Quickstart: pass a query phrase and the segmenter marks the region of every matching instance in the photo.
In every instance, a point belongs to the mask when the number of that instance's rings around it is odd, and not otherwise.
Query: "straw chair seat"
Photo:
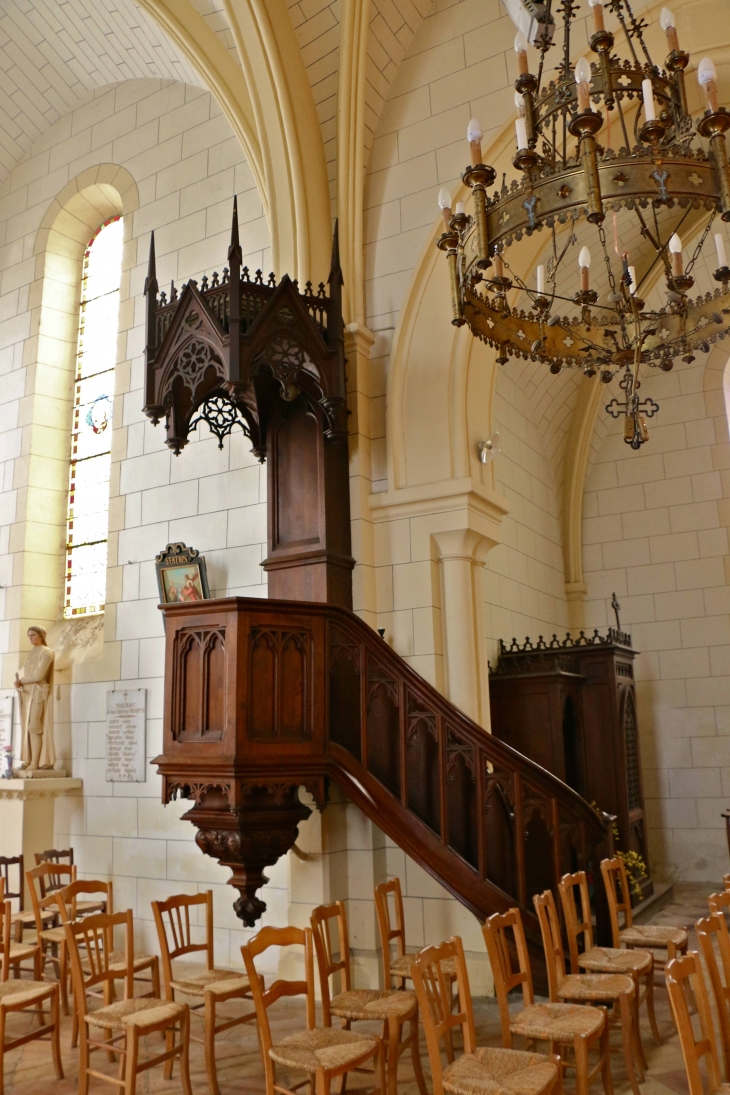
[[[44,942],[59,945],[66,942],[64,927],[62,926],[57,927],[44,930],[40,933],[40,939]]]
[[[175,990],[194,997],[203,997],[207,993],[216,996],[248,991],[250,986],[247,977],[235,971],[229,970],[212,969],[178,980],[171,980],[171,987]]]
[[[580,966],[593,972],[624,974],[634,973],[643,974],[648,972],[652,963],[652,955],[645,952],[620,948],[600,947],[594,947],[578,956],[578,961]]]
[[[589,1038],[600,1030],[604,1021],[602,1012],[598,1009],[578,1005],[555,1003],[530,1004],[510,1022],[510,1030],[515,1034],[540,1041],[572,1042],[576,1036]]]
[[[36,953],[36,944],[11,943],[9,949],[9,962],[13,963],[33,958]]]
[[[377,1039],[343,1029],[327,1028],[315,1028],[314,1030],[298,1032],[285,1038],[280,1042],[271,1046],[268,1053],[274,1061],[286,1068],[304,1071],[311,1074],[322,1068],[330,1070],[338,1069],[359,1058],[369,1051],[373,1051],[377,1045]]]
[[[563,999],[601,1002],[614,1000],[624,993],[632,995],[634,991],[634,981],[630,976],[615,974],[582,974],[566,976],[558,988],[558,995]]]
[[[180,1018],[184,1011],[185,1005],[148,997],[141,997],[118,1001],[87,1014],[84,1019],[91,1025],[114,1031],[121,1031],[131,1023],[139,1028],[154,1027],[165,1021],[173,1022]]]
[[[680,948],[686,947],[688,942],[688,934],[686,929],[677,926],[639,925],[634,924],[629,928],[622,929],[619,933],[620,942],[628,946],[633,946],[663,948],[671,943]]]
[[[53,983],[47,982],[11,979],[5,982],[0,982],[0,1004],[9,1003],[13,1006],[23,1003],[30,1003],[49,995],[55,990]]]
[[[446,1067],[443,1076],[444,1089],[456,1095],[538,1095],[556,1075],[558,1066],[541,1054],[481,1046],[472,1053],[465,1053]]]
[[[331,1001],[331,1013],[339,1017],[351,1020],[371,1020],[386,1021],[391,1017],[407,1018],[416,1012],[417,1004],[414,992],[369,990],[348,990],[333,997]]]
[[[410,966],[416,954],[404,954],[406,955],[391,959],[390,970],[392,976],[406,977],[410,977]],[[446,977],[456,977],[455,961],[451,960],[445,960],[442,964],[442,969]]]

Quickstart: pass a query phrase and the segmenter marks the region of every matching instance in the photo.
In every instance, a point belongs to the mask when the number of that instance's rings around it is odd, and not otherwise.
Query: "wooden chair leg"
[[[190,1018],[189,1009],[186,1008],[180,1020],[180,1062],[181,1082],[183,1091],[183,1095],[192,1095],[189,1067]],[[158,984],[159,982],[159,971],[158,973]]]
[[[646,1006],[653,1038],[657,1045],[663,1044],[663,1040],[659,1031],[655,1012],[654,999],[654,972],[652,963],[652,967],[646,975],[645,982],[646,983],[645,996]]]
[[[5,1027],[6,1013],[4,1008],[0,1004],[0,1095],[4,1095],[4,1057],[5,1035]]]
[[[166,1052],[170,1052],[174,1047],[174,1028],[168,1028],[165,1033]],[[164,1068],[164,1076],[165,1080],[171,1080],[173,1075],[174,1058],[170,1057],[165,1063]]]
[[[79,1018],[79,1023],[84,1022],[84,1030],[80,1039],[79,1060],[79,1095],[88,1095],[88,1083],[89,1079],[88,1074],[89,1061],[88,1044],[88,1026],[83,1018]]]
[[[331,1078],[327,1072],[323,1069],[319,1069],[315,1075],[315,1089],[316,1095],[330,1095]]]
[[[57,1079],[63,1079],[64,1077],[60,1052],[60,1019],[59,992],[55,990],[50,999],[50,1004],[51,1020],[53,1024],[53,1029],[51,1036],[52,1055]]]
[[[388,1021],[387,1056],[386,1076],[388,1095],[397,1095],[398,1081],[398,1062],[400,1054],[400,1042],[402,1026],[396,1017],[390,1017]]]
[[[607,1013],[606,1012],[604,1027],[601,1033],[599,1045],[599,1049],[602,1060],[602,1066],[601,1070],[602,1080],[605,1095],[613,1095],[613,1088],[610,1058],[610,1032]]]
[[[418,1012],[414,1016],[410,1021],[410,1031],[411,1053],[414,1073],[419,1092],[419,1095],[428,1095],[428,1090],[426,1086],[421,1063],[419,1041],[419,1031]]]
[[[124,1095],[135,1095],[136,1091],[136,1082],[139,1051],[139,1032],[137,1028],[131,1025],[126,1028],[126,1065],[124,1075]]]
[[[629,1081],[634,1095],[641,1095],[638,1085],[633,1060],[635,1039],[633,1029],[633,1002],[623,993],[619,1002],[621,1027],[625,1064]]]
[[[211,993],[206,993],[205,1000],[204,1024],[205,1028],[205,1061],[210,1095],[219,1095],[215,1057],[215,1000]]]
[[[574,1050],[576,1079],[576,1091],[577,1095],[588,1095],[588,1057],[587,1042],[584,1037],[576,1036],[573,1043]]]
[[[637,1058],[643,1073],[648,1069],[648,1065],[644,1051],[641,1037],[640,1018],[640,980],[638,976],[634,976],[634,1030],[637,1049]]]
[[[377,1089],[380,1095],[385,1095],[386,1087],[385,1071],[384,1050],[382,1043],[379,1043],[374,1064],[378,1085]]]
[[[59,976],[61,999],[64,1015],[69,1015],[68,985],[67,980],[67,958],[68,952],[65,942],[61,944],[59,963]]]

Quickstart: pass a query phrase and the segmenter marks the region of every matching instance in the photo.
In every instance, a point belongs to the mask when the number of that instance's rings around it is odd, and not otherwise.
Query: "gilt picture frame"
[[[210,599],[205,558],[197,550],[182,543],[175,543],[166,545],[166,549],[155,557],[155,562],[160,604],[185,603]]]

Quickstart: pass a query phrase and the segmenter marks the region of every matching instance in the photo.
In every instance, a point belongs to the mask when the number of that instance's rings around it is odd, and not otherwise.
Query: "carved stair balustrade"
[[[532,905],[532,893],[556,884],[562,872],[583,868],[595,873],[599,856],[609,851],[610,832],[595,811],[564,783],[476,725],[409,667],[373,630],[351,612],[333,605],[247,598],[224,599],[163,606],[166,636],[164,752],[154,760],[163,778],[164,802],[178,793],[192,801],[186,817],[196,825],[200,849],[232,869],[231,884],[241,892],[235,910],[251,926],[265,908],[257,892],[265,880],[264,871],[295,843],[298,822],[310,814],[297,795],[302,785],[313,794],[319,808],[325,808],[327,780],[334,780],[371,820],[480,919],[517,904],[521,908],[532,944],[539,946],[539,932]],[[222,653],[222,670],[206,670],[205,649]],[[207,713],[198,733],[192,732],[188,711]]]

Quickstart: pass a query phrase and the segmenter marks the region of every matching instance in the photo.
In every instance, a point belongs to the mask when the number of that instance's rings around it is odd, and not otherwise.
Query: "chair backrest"
[[[719,916],[724,920],[726,916],[730,916],[730,890],[725,890],[721,892],[715,892],[708,896],[708,906],[711,914]]]
[[[348,991],[352,988],[351,979],[349,941],[345,907],[342,901],[326,906],[319,906],[313,912],[310,920],[313,936],[321,990],[323,1023],[326,1027],[331,1025],[329,978],[339,971],[342,978],[341,991]],[[331,928],[334,920],[336,922],[339,959],[334,959]]]
[[[73,848],[67,849],[49,849],[40,853],[35,853],[36,867],[43,863],[54,863],[68,866],[74,864],[74,855]],[[48,893],[61,888],[65,885],[62,875],[49,873],[41,879],[41,896],[45,897]]]
[[[511,1044],[510,1021],[508,994],[512,989],[521,986],[524,1007],[534,1004],[534,992],[529,957],[520,910],[512,907],[506,914],[496,913],[489,917],[482,928],[488,955],[493,974],[500,1015],[503,1042],[508,1048]],[[514,951],[517,959],[517,969],[513,966],[512,955]]]
[[[462,942],[459,937],[454,937],[447,942],[424,948],[414,958],[411,964],[411,973],[418,1002],[419,1012],[426,1038],[432,1077],[434,1095],[443,1095],[443,1068],[441,1056],[441,1041],[451,1029],[460,1025],[463,1035],[464,1053],[474,1053],[476,1042],[472,1003]],[[458,1000],[457,1010],[452,1011],[451,981],[444,973],[443,964],[451,959],[455,962]]]
[[[24,865],[23,854],[14,857],[0,856],[0,877],[3,881],[5,899],[16,899],[20,902],[18,911],[22,912],[24,908]],[[11,868],[17,868],[17,889],[13,889],[11,885]]]
[[[534,895],[533,899],[539,922],[547,967],[549,995],[551,1002],[559,1002],[558,990],[566,975],[564,954],[559,922],[554,897],[551,890],[547,890],[540,894]]]
[[[26,880],[30,894],[36,921],[36,928],[39,933],[43,929],[42,910],[51,906],[55,911],[59,908],[56,899],[56,889],[49,890],[44,884],[49,877],[56,876],[64,879],[63,886],[76,881],[76,866],[67,864],[55,864],[51,862],[43,862],[25,873]]]
[[[564,916],[568,941],[571,973],[575,974],[580,973],[579,954],[591,950],[593,946],[593,939],[590,900],[586,872],[580,871],[573,874],[564,874],[558,885]],[[576,900],[576,888],[580,901],[580,910]],[[582,947],[579,943],[579,938],[582,934]]]
[[[104,895],[107,914],[113,914],[113,885],[111,881],[91,880],[77,880],[65,886],[53,894],[59,908],[61,923],[66,923],[77,919],[77,901],[80,895]]]
[[[720,914],[697,920],[696,927],[697,936],[709,975],[718,1014],[726,1077],[730,1074],[730,935],[726,921]],[[717,942],[722,968],[721,972],[713,942]]]
[[[723,877],[723,885],[725,890],[730,890],[730,874],[725,874]]]
[[[403,957],[406,953],[403,901],[400,881],[397,877],[376,886],[374,894],[383,958],[384,988],[391,989],[391,943],[396,942],[396,957]],[[393,916],[391,919],[390,903],[391,897],[393,902]]]
[[[133,995],[133,958],[134,950],[132,910],[127,910],[116,914],[104,913],[66,922],[64,926],[70,961],[74,1000],[81,1016],[88,1012],[88,991],[99,985],[112,990],[115,979],[120,979],[119,960],[119,950],[114,955],[114,969],[109,969],[113,952],[115,930],[122,930],[124,935],[123,951],[125,966],[124,999],[131,999]],[[85,1024],[81,1022],[81,1027],[85,1034]]]
[[[605,859],[601,861],[601,871],[604,882],[609,909],[613,942],[614,947],[620,947],[620,934],[619,913],[623,912],[625,918],[624,927],[629,928],[633,925],[630,889],[623,859],[617,856],[612,859]]]
[[[10,976],[10,949],[12,941],[11,901],[5,899],[0,906],[0,982],[4,982],[8,980]]]
[[[670,960],[665,969],[665,982],[678,1032],[688,1080],[690,1095],[705,1095],[699,1063],[704,1056],[710,1092],[717,1091],[720,1081],[716,1042],[708,997],[698,953],[691,950],[686,955]],[[689,988],[699,1017],[700,1037],[696,1038],[693,1028],[685,988]]]
[[[164,983],[167,997],[171,998],[171,983],[173,979],[172,962],[178,957],[197,952],[206,952],[207,969],[214,969],[213,919],[212,890],[202,894],[192,895],[176,895],[164,901],[155,901],[151,903],[161,951]],[[197,925],[197,909],[205,907],[205,941],[201,943],[194,942],[194,929]],[[190,911],[194,910],[193,918]]]
[[[306,996],[306,1021],[308,1030],[315,1029],[315,1013],[313,940],[311,927],[303,929],[292,927],[279,928],[267,927],[260,930],[241,950],[255,1008],[267,1092],[273,1092],[275,1081],[275,1067],[269,1053],[272,1043],[271,1032],[268,1017],[268,1008],[281,998],[302,995]],[[256,971],[255,958],[273,946],[280,947],[303,946],[305,981],[277,979],[265,990],[263,979]]]

